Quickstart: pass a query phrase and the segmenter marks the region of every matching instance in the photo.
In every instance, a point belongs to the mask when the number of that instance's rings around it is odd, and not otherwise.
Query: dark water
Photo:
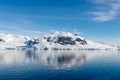
[[[22,51],[6,50],[1,50],[0,53],[0,80],[120,80],[120,52],[118,51],[29,51],[31,50],[26,51]]]

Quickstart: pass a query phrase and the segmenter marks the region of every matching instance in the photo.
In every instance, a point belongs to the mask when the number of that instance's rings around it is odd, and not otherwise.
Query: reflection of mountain
[[[38,54],[36,54],[36,52],[31,50],[27,50],[26,53],[26,59],[30,59],[28,60],[34,62],[34,61],[38,61],[39,57],[38,58]]]
[[[33,62],[33,61],[36,62],[41,62],[47,65],[49,65],[53,66],[57,68],[66,68],[79,64],[83,62],[87,59],[87,55],[84,53],[80,53],[80,54],[75,52],[67,51],[51,51],[53,52],[49,51],[46,51],[36,52],[32,50],[28,50],[27,52],[26,50],[26,59]]]
[[[59,51],[55,53],[53,53],[55,54],[51,56],[49,55],[46,56],[46,62],[44,57],[44,61],[48,64],[52,65],[57,68],[67,68],[72,66],[75,65],[79,64],[83,62],[87,59],[87,55],[83,53],[79,53],[81,54],[69,51],[61,51],[63,52]],[[50,54],[49,52],[48,54]]]
[[[110,53],[114,53],[115,55],[115,52],[107,51],[100,51],[102,50],[98,51],[100,50],[96,51],[83,51],[85,50],[77,51],[71,51],[73,50],[64,51],[66,50],[62,51],[63,50],[59,51],[43,51],[45,50],[38,51],[30,50],[24,51],[8,50],[7,50],[2,51],[4,50],[0,51],[0,65],[3,64],[12,65],[25,64],[38,63],[34,65],[38,65],[42,64],[46,65],[49,65],[59,69],[62,68],[67,68],[77,65],[81,65],[83,62],[91,60],[95,58],[109,56],[113,55]]]
[[[4,59],[3,55],[0,55],[0,63],[2,63]]]
[[[0,64],[17,64],[15,65],[20,64],[28,64],[32,62],[33,63],[41,63],[46,65],[50,65],[55,67],[58,68],[64,68],[71,67],[71,66],[79,64],[83,62],[87,59],[87,55],[84,53],[78,53],[70,51],[40,51],[36,52],[32,50],[22,51],[16,51],[12,50],[12,51],[7,50],[5,51],[1,51],[0,56]]]

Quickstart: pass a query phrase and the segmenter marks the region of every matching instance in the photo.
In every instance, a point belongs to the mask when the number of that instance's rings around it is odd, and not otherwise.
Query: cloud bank
[[[120,7],[120,0],[91,0],[90,3],[91,1],[94,6],[93,9],[94,10],[88,13],[91,14],[93,16],[93,20],[98,22],[102,22],[109,21],[114,19],[118,16],[120,12],[119,13]]]

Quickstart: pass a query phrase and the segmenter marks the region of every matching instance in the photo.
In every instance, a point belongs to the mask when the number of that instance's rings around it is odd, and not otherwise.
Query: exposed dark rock
[[[49,42],[50,42],[50,38],[52,37],[48,37],[47,40]]]
[[[81,41],[83,42],[79,43],[83,45],[87,44],[86,40],[85,39]]]
[[[1,39],[0,38],[0,42],[5,42],[5,40]]]
[[[34,42],[34,44],[38,44],[39,43],[39,39],[35,39]]]
[[[63,37],[58,37],[58,40],[53,43],[58,43],[62,45],[66,45],[70,44],[71,45],[75,45],[76,44],[75,41],[73,41],[71,37],[67,37],[61,36]]]
[[[87,42],[84,38],[83,40],[79,38],[75,38],[77,39],[75,41],[81,42],[79,43],[83,45],[87,44]]]
[[[78,34],[73,34],[76,36],[78,36]]]
[[[83,40],[79,38],[76,38],[75,42],[76,41],[81,42]]]
[[[76,44],[75,41],[72,41],[68,44],[75,45]]]
[[[35,40],[30,40],[24,43],[27,44],[28,47],[31,47],[35,44],[39,44],[39,40],[37,39],[33,39]]]
[[[47,37],[44,37],[44,39],[47,39]]]
[[[28,47],[32,47],[34,44],[34,42],[30,40],[26,42],[26,43]]]

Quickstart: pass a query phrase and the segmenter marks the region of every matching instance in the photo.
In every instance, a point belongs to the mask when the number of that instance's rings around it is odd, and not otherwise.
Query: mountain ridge
[[[89,40],[82,37],[77,34],[68,32],[60,31],[54,31],[56,32],[46,35],[44,35],[40,37],[32,39],[25,43],[28,45],[26,46],[30,48],[31,47],[35,49],[51,49],[55,50],[53,49],[62,50],[67,49],[67,50],[71,49],[70,50],[72,49],[74,50],[78,49],[76,50],[81,49],[88,49],[86,50],[92,49],[90,50],[97,49],[111,49],[115,48],[111,46],[110,45],[97,43]]]
[[[105,44],[97,43],[90,40],[84,38],[75,33],[66,32],[62,31],[54,31],[56,32],[46,35],[44,35],[33,38],[31,38],[27,36],[18,35],[12,34],[5,34],[1,33],[0,36],[0,49],[24,49],[22,48],[27,49],[44,50],[42,49],[46,50],[50,49],[51,50],[85,50],[83,49],[88,50],[92,50],[107,49],[114,49],[117,47],[113,47],[109,45]]]

